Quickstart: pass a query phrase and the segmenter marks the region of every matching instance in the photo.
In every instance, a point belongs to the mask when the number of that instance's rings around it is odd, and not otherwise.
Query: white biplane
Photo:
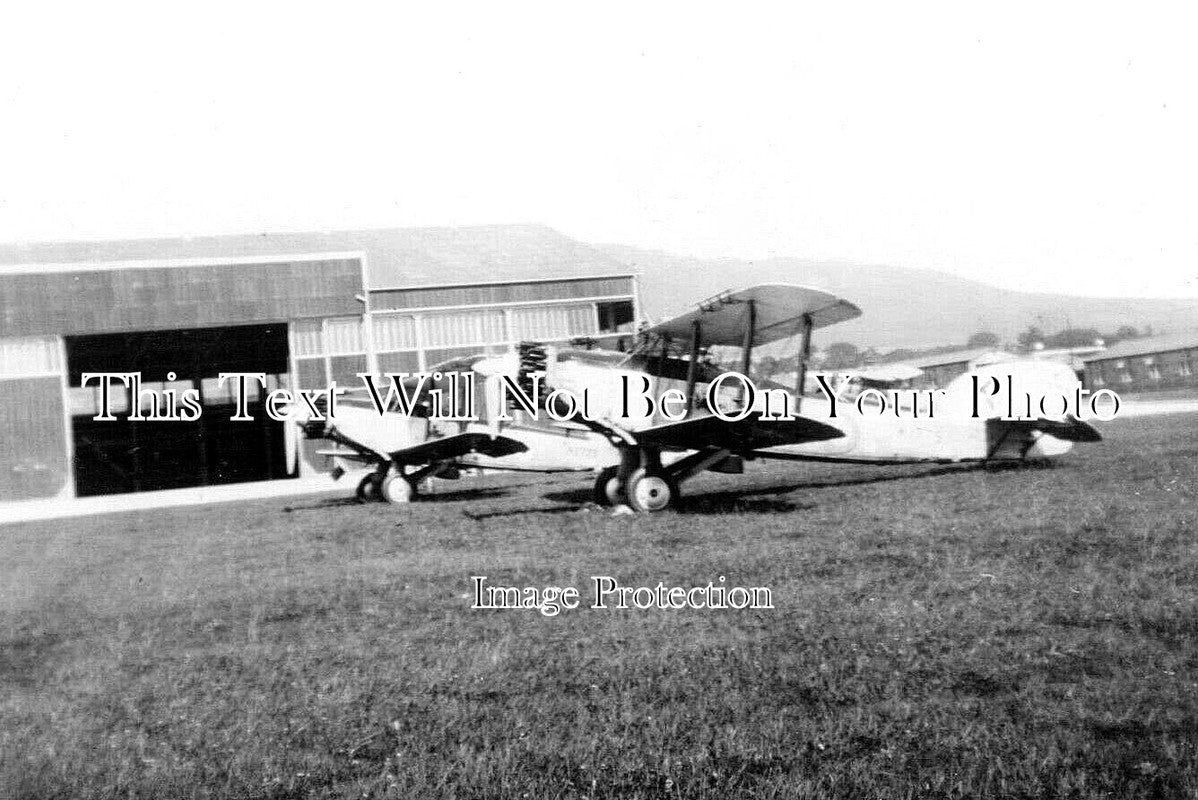
[[[857,413],[848,403],[830,398],[802,397],[814,330],[860,316],[857,306],[819,289],[772,283],[719,294],[680,316],[642,330],[632,353],[528,343],[506,356],[478,356],[438,365],[437,372],[475,374],[478,418],[449,430],[410,415],[338,409],[336,421],[306,427],[307,433],[333,439],[376,468],[359,483],[359,496],[376,495],[395,503],[409,500],[424,477],[454,477],[461,467],[529,471],[598,470],[593,499],[602,504],[626,503],[637,511],[656,512],[676,503],[682,483],[702,471],[741,473],[745,460],[768,459],[889,463],[1016,460],[1060,455],[1075,442],[1100,439],[1093,427],[1075,418],[1003,420],[995,403],[982,397],[979,417],[947,412],[947,405],[959,409],[977,401],[975,383],[966,375],[949,385],[939,401],[944,412],[930,417]],[[743,382],[720,380],[729,370],[711,362],[714,348],[738,350],[737,373],[748,376],[754,348],[794,337],[799,341],[795,389],[754,393]],[[1031,391],[1068,392],[1078,382],[1068,367],[1038,361],[993,365],[985,376],[1015,376]],[[515,386],[539,406],[500,415],[502,394]],[[765,403],[780,400],[783,406],[770,419]],[[674,389],[674,406],[659,401]]]

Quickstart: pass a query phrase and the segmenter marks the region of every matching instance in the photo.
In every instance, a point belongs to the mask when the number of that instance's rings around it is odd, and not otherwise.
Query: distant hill
[[[1051,334],[1067,327],[1092,327],[1108,333],[1125,324],[1141,329],[1149,325],[1156,332],[1190,329],[1198,325],[1198,299],[1124,299],[1016,292],[930,270],[785,258],[750,261],[727,259],[700,259],[620,245],[596,245],[596,249],[640,271],[642,303],[646,312],[655,319],[683,310],[688,304],[723,290],[752,283],[784,282],[810,285],[836,293],[860,306],[863,316],[819,334],[818,346],[840,340],[884,350],[900,347],[927,347],[965,343],[974,332],[988,330],[1011,342],[1031,324]]]

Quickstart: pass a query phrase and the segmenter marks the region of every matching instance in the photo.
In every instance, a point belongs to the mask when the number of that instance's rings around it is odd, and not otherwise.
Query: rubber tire
[[[415,487],[403,475],[391,474],[384,479],[381,488],[381,498],[391,504],[405,504],[411,501],[416,495]]]
[[[627,502],[633,510],[644,513],[653,513],[664,510],[675,504],[679,497],[678,487],[668,476],[660,472],[638,469],[629,478],[627,490]]]
[[[619,490],[619,486],[617,477],[618,467],[613,466],[605,468],[598,473],[593,489],[593,502],[601,506],[613,506],[623,502],[623,497]]]
[[[363,478],[359,483],[356,490],[356,495],[359,501],[366,502],[381,501],[381,485],[382,481],[376,473],[371,473]]]

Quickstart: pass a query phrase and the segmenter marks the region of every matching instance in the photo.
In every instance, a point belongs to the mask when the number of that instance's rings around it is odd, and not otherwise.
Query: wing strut
[[[692,323],[692,344],[687,375],[687,388],[686,392],[687,402],[686,413],[688,418],[694,406],[694,391],[697,378],[699,353],[701,346],[701,323],[697,317]]]
[[[796,366],[795,413],[801,412],[805,379],[810,355],[811,337],[813,326],[813,321],[810,314],[804,314],[802,320],[802,332],[801,347]]]
[[[755,299],[748,299],[747,304],[747,323],[742,344],[741,374],[748,376],[750,368],[753,343],[755,337],[757,316],[756,309],[756,303]],[[741,404],[747,402],[747,390],[741,390]]]
[[[658,358],[658,375],[665,375],[665,366],[669,357],[670,336],[666,335],[661,338],[661,347]],[[660,411],[655,405],[651,419],[651,422],[656,422]]]

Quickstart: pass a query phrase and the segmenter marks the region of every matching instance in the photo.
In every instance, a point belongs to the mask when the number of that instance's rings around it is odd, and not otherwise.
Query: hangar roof
[[[8,266],[36,273],[38,266],[134,261],[249,257],[363,251],[367,258],[367,289],[379,289],[462,283],[487,283],[632,274],[631,268],[591,247],[541,225],[494,225],[481,226],[219,235],[175,238],[0,244],[0,273]]]
[[[1086,363],[1114,359],[1193,348],[1198,348],[1198,331],[1183,332],[1131,339],[1121,341],[1103,351],[1083,357]]]

